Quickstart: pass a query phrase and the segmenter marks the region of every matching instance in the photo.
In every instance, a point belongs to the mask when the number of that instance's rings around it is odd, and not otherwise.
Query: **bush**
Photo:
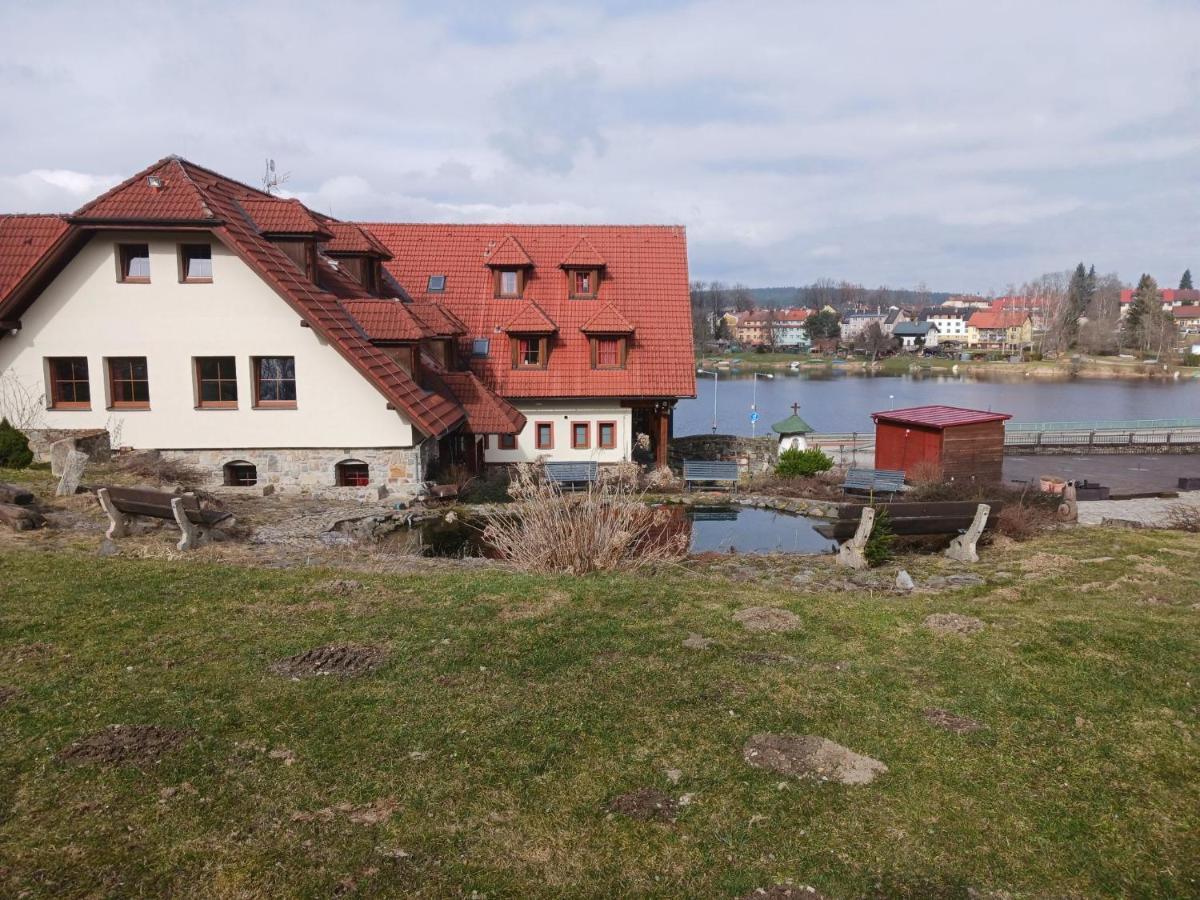
[[[808,477],[821,472],[827,471],[833,467],[833,460],[819,449],[815,448],[804,450],[790,449],[781,453],[775,470],[777,475],[784,478]]]
[[[509,493],[513,501],[505,510],[489,513],[482,538],[500,557],[529,572],[581,575],[596,571],[629,571],[653,564],[682,559],[687,553],[688,536],[670,528],[670,514],[666,509],[648,507],[636,484],[623,477],[610,477],[589,486],[588,491],[564,494],[558,484],[538,478],[538,467],[525,464],[514,467]]]
[[[1194,353],[1190,351],[1182,355],[1181,365],[1185,367],[1200,367],[1200,354]]]
[[[864,556],[871,567],[876,567],[891,559],[893,552],[893,544],[896,539],[890,523],[890,516],[887,510],[882,508],[877,508],[875,522],[864,549]]]
[[[23,433],[9,423],[8,418],[0,419],[0,467],[18,469],[26,468],[33,462],[33,455],[26,437]]]

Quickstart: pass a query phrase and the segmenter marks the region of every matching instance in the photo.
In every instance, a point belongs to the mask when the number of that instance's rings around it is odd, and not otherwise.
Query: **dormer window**
[[[590,338],[592,365],[593,369],[625,369],[626,353],[626,338],[622,336],[595,336]]]
[[[427,291],[437,293],[444,292],[446,283],[446,275],[429,275],[427,286]]]
[[[528,335],[530,336],[513,336],[512,341],[513,369],[542,369],[546,368],[548,357],[548,336]]]
[[[593,269],[573,269],[568,271],[571,298],[594,298],[597,293],[599,281],[599,270]]]
[[[499,269],[496,273],[496,296],[503,298],[520,298],[523,290],[524,274],[522,269],[511,268],[513,269]]]

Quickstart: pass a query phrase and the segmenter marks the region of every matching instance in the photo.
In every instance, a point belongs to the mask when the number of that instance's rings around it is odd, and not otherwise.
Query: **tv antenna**
[[[277,174],[275,159],[268,158],[265,162],[265,169],[262,181],[264,190],[269,194],[273,194],[277,193],[280,187],[290,179],[290,171],[281,175]]]

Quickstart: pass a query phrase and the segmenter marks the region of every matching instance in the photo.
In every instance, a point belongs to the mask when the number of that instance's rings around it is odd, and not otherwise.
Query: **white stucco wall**
[[[554,461],[595,461],[601,463],[613,463],[630,459],[632,447],[632,409],[620,406],[620,400],[607,400],[537,401],[512,401],[527,418],[526,428],[517,438],[517,448],[513,450],[499,450],[499,436],[490,436],[485,458],[486,463],[530,462],[543,458]],[[538,450],[535,445],[535,427],[538,422],[552,422],[554,429],[554,446],[552,450]],[[590,448],[585,450],[571,448],[571,425],[576,422],[587,422],[590,429]],[[598,422],[616,422],[616,446],[612,449],[598,449]]]
[[[401,447],[412,446],[413,430],[400,413],[387,409],[387,400],[334,349],[309,328],[301,327],[299,315],[243,262],[208,234],[188,239],[178,234],[112,233],[96,235],[22,316],[22,330],[0,340],[0,373],[12,373],[23,385],[49,397],[45,360],[50,357],[87,356],[91,391],[91,410],[47,410],[39,427],[78,429],[107,427],[117,432],[114,443],[138,449]],[[254,409],[251,360],[255,356],[291,356],[296,359],[297,409]],[[237,409],[196,409],[193,358],[202,356],[234,356],[237,362],[238,400]],[[143,356],[147,358],[150,396],[149,410],[107,410],[106,357]],[[151,259],[151,284],[121,284],[116,279],[115,244],[119,242],[149,243]],[[177,243],[212,241],[212,284],[182,284],[178,279]]]

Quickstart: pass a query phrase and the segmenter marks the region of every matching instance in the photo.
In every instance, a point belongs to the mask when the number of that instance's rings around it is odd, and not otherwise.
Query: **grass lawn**
[[[786,880],[812,885],[829,897],[998,897],[1197,896],[1200,891],[1200,610],[1200,538],[1181,534],[1078,529],[986,554],[987,585],[932,596],[774,591],[683,570],[666,576],[563,579],[466,570],[434,576],[360,575],[357,590],[331,584],[331,570],[238,568],[202,562],[11,550],[0,555],[0,896],[112,896],[731,897]],[[820,735],[885,762],[890,771],[863,787],[791,779],[745,765],[742,744],[759,731]],[[188,731],[186,742],[153,764],[71,764],[59,751],[115,722]],[[361,677],[291,680],[269,670],[281,658],[336,641],[386,649],[383,666]],[[674,822],[644,822],[607,812],[613,798],[645,786],[688,800]],[[751,604],[787,607],[801,618],[801,628],[787,633],[748,633],[730,615]],[[970,637],[937,637],[920,625],[925,616],[945,611],[979,617],[987,627]],[[963,736],[932,727],[921,713],[936,706],[989,725]],[[715,640],[705,651],[680,646],[691,631]]]

